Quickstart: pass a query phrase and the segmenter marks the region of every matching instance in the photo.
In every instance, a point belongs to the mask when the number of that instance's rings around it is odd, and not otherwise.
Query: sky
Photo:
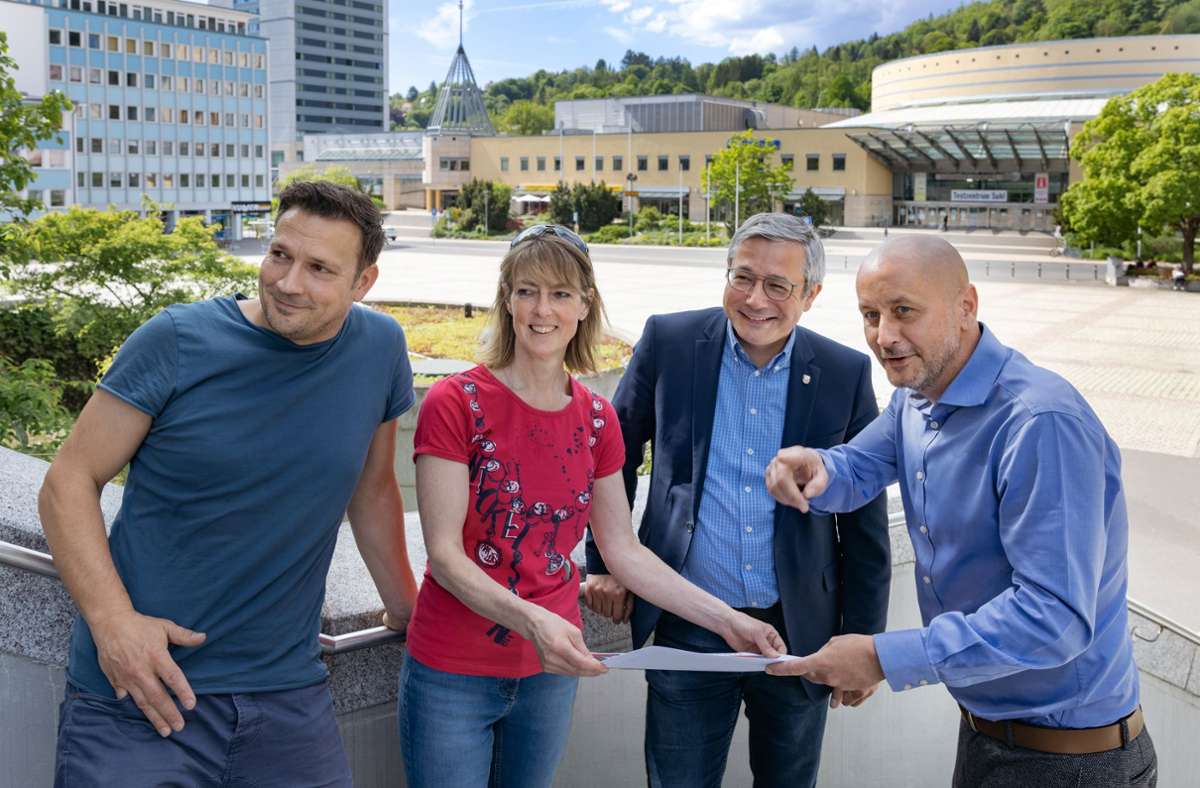
[[[716,62],[731,55],[783,53],[795,46],[804,49],[814,45],[821,50],[843,41],[896,32],[914,20],[956,8],[964,0],[841,0],[833,5],[793,0],[464,0],[464,45],[479,84],[528,75],[539,69],[554,71],[594,65],[600,58],[617,65],[628,48],[656,57],[682,56],[693,63]],[[421,89],[444,79],[458,43],[458,0],[391,0],[389,86],[391,92],[405,92],[411,84]]]

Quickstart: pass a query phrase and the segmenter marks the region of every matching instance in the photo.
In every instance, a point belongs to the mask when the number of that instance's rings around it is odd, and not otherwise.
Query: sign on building
[[[957,189],[951,191],[951,202],[973,202],[996,203],[1004,203],[1008,202],[1008,192],[1005,190],[975,190]]]
[[[1034,202],[1037,204],[1047,204],[1049,201],[1049,178],[1048,173],[1041,172],[1035,174],[1034,183],[1035,198]]]
[[[927,201],[927,174],[923,172],[915,172],[913,176],[914,201],[922,202]]]

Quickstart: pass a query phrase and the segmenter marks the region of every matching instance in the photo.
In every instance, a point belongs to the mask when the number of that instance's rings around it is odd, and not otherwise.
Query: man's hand
[[[382,625],[389,629],[404,634],[406,630],[412,611],[410,610],[394,615],[390,612],[385,610],[382,615]]]
[[[828,475],[821,457],[815,450],[799,446],[795,446],[781,449],[768,465],[765,474],[765,479],[768,490],[779,502],[796,508],[803,512],[809,512],[809,499],[822,494],[828,485]]]
[[[786,652],[786,646],[782,638],[771,625],[733,609],[719,635],[736,651],[753,652],[772,657],[783,656]]]
[[[585,579],[584,594],[585,604],[596,613],[620,624],[628,622],[632,613],[634,600],[632,595],[611,575],[589,573]]]
[[[205,635],[184,628],[166,619],[149,617],[130,610],[89,622],[97,650],[99,666],[114,688],[117,699],[122,699],[128,694],[160,735],[165,737],[184,728],[184,720],[178,708],[166,690],[170,690],[186,710],[194,709],[196,698],[185,676],[168,652],[168,645],[195,647],[205,642]]]
[[[542,609],[530,626],[529,640],[533,642],[544,670],[549,673],[587,677],[600,675],[608,671],[604,665],[592,656],[579,629],[555,613]]]
[[[767,666],[767,672],[773,675],[799,675],[815,683],[824,684],[833,688],[834,692],[830,705],[834,708],[841,704],[857,706],[871,696],[884,677],[872,636],[853,634],[834,637],[816,653],[796,659]]]

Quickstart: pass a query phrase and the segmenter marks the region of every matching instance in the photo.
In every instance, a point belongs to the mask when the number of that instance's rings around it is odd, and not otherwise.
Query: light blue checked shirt
[[[775,502],[763,482],[766,465],[779,449],[784,426],[791,356],[795,341],[795,330],[779,354],[761,368],[756,368],[744,352],[728,321],[722,358],[706,474],[697,522],[682,574],[687,579],[735,608],[768,608],[779,599],[773,556],[773,539]]]

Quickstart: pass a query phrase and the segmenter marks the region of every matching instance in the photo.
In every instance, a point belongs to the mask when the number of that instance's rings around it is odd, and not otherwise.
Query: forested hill
[[[505,79],[486,85],[485,100],[498,130],[516,133],[537,133],[552,126],[554,100],[613,96],[699,93],[768,101],[803,107],[869,107],[872,68],[898,58],[956,49],[1030,41],[1166,33],[1200,33],[1200,0],[993,0],[969,4],[942,15],[917,21],[898,33],[838,43],[823,50],[794,48],[781,57],[774,54],[740,56],[694,66],[684,58],[653,58],[641,52],[627,51],[618,65],[599,60],[594,66],[554,72],[540,70],[527,77]],[[392,97],[392,120],[396,127],[421,128],[426,124],[436,98],[436,84],[421,92],[414,87]]]

